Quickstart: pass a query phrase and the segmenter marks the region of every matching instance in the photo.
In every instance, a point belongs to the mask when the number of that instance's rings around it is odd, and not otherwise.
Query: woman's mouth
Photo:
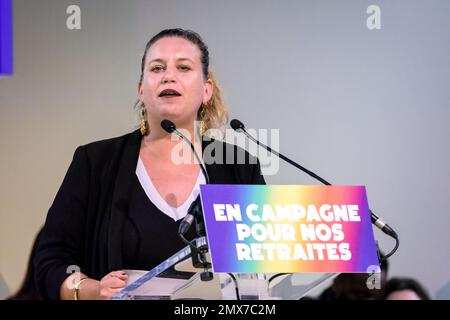
[[[161,91],[159,95],[158,96],[162,98],[172,98],[177,97],[182,95],[177,91],[173,89],[166,89],[162,91]]]

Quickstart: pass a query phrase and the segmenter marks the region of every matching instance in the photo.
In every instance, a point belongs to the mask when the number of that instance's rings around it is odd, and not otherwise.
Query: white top
[[[176,208],[172,207],[164,200],[160,194],[156,189],[146,170],[144,165],[140,157],[139,157],[136,169],[136,174],[141,185],[150,201],[162,212],[176,221],[185,217],[189,208],[189,207],[199,194],[200,192],[200,184],[205,184],[206,182],[205,178],[200,169],[197,179],[189,197],[187,199],[183,204]]]

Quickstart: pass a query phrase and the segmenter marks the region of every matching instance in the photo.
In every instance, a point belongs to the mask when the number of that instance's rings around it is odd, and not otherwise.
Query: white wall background
[[[252,128],[280,129],[280,151],[333,182],[344,185],[366,184],[371,208],[399,231],[401,247],[390,261],[390,276],[415,276],[433,295],[450,283],[449,186],[450,138],[450,1],[270,1],[266,0],[228,1],[192,0],[188,1],[48,0],[32,1],[14,0],[14,28],[15,72],[13,77],[0,79],[0,215],[0,275],[7,286],[0,299],[18,288],[24,274],[31,243],[45,216],[66,171],[76,146],[96,140],[123,134],[135,128],[137,122],[132,107],[136,97],[140,60],[145,43],[152,35],[167,27],[190,28],[200,33],[210,48],[212,65],[221,83],[228,102],[231,116],[239,118]],[[315,182],[281,162],[279,174],[267,178],[269,183],[292,184],[309,184]],[[66,30],[66,7],[75,3],[81,7],[81,30]],[[371,30],[366,28],[367,8],[371,3],[381,7],[381,30]],[[376,230],[376,236],[383,251],[389,252],[394,243]]]

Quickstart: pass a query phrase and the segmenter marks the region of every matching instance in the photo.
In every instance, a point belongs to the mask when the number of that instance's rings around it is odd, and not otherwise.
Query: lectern
[[[201,199],[207,238],[199,237],[184,248],[148,272],[128,270],[130,284],[112,299],[183,299],[298,300],[320,285],[341,273],[368,273],[379,265],[365,188],[361,186],[308,186],[286,185],[210,185],[201,185]],[[210,254],[205,256],[205,247]],[[212,279],[208,276],[214,271]]]
[[[199,299],[206,300],[299,300],[324,282],[333,278],[340,273],[294,273],[284,274],[262,273],[214,273],[211,281],[201,281],[200,274],[204,269],[197,269],[192,266],[191,253],[191,247],[187,246],[148,272],[140,271],[129,271],[134,276],[127,286],[121,292],[114,296],[111,300],[175,300],[180,299],[195,300]],[[206,238],[202,237],[194,240],[197,247],[206,245]]]

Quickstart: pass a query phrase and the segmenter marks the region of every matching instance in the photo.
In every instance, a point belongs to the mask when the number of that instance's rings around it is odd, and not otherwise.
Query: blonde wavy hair
[[[217,129],[223,132],[228,121],[228,112],[227,108],[222,91],[215,76],[214,75],[211,69],[209,69],[208,74],[208,78],[211,80],[213,88],[213,93],[211,98],[206,105],[202,105],[199,110],[197,116],[197,120],[203,122],[206,130],[213,129]]]
[[[143,76],[146,56],[149,49],[157,40],[166,37],[179,37],[187,40],[193,43],[199,48],[201,55],[202,70],[205,79],[209,79],[212,81],[213,91],[213,95],[206,105],[202,104],[198,111],[197,120],[200,121],[204,131],[207,131],[211,129],[216,129],[223,133],[225,126],[228,121],[228,112],[222,92],[217,80],[209,66],[209,51],[199,34],[193,31],[181,29],[177,28],[178,29],[165,29],[150,39],[146,46],[141,63],[141,69],[140,82],[143,82]],[[139,99],[135,104],[135,108],[141,113],[145,108],[144,104]],[[215,134],[210,132],[205,133],[210,136],[215,136]]]

